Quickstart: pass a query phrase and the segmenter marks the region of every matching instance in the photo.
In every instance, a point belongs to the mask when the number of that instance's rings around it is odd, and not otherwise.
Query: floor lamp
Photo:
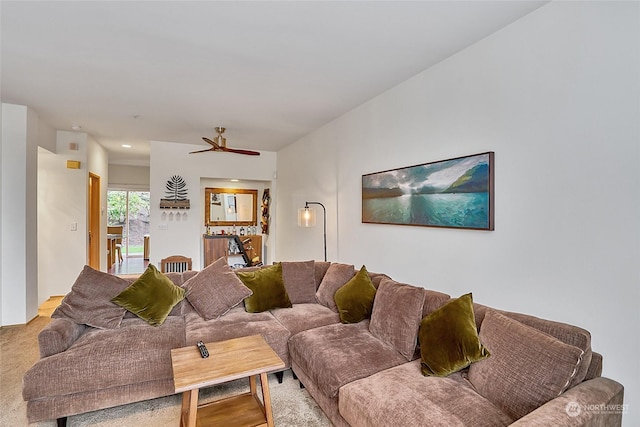
[[[315,216],[315,211],[308,206],[314,204],[321,206],[323,210],[323,226],[324,248],[324,261],[327,262],[327,255],[326,232],[326,209],[322,203],[318,202],[305,202],[305,208],[298,208],[298,226],[303,227],[314,227],[316,223]]]

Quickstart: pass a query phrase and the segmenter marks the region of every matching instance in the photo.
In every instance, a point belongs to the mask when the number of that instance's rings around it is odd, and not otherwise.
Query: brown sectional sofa
[[[580,350],[580,359],[562,393],[538,404],[534,392],[527,414],[515,420],[508,405],[489,393],[494,402],[478,391],[472,382],[474,366],[482,366],[480,362],[445,377],[424,376],[421,371],[420,348],[416,344],[420,320],[451,300],[450,295],[396,282],[382,274],[368,274],[377,290],[370,319],[351,324],[341,323],[337,308],[326,302],[354,268],[344,264],[308,261],[283,263],[284,284],[293,306],[257,313],[247,313],[242,303],[215,319],[205,320],[186,298],[176,305],[162,325],[153,327],[128,311],[117,328],[99,328],[82,324],[62,316],[53,319],[39,335],[40,359],[23,377],[23,397],[27,402],[27,414],[30,422],[64,418],[71,415],[174,394],[170,349],[194,344],[199,340],[210,342],[260,333],[299,379],[335,426],[494,426],[515,425],[620,426],[621,411],[589,410],[593,408],[610,408],[623,403],[623,387],[615,381],[601,377],[602,357],[591,350],[589,333],[580,328],[521,314],[498,311],[502,315]],[[482,324],[490,308],[474,303],[475,322],[482,338]],[[181,287],[199,272],[167,273],[173,283]],[[498,378],[514,389],[530,393],[526,385],[510,384],[510,378]]]

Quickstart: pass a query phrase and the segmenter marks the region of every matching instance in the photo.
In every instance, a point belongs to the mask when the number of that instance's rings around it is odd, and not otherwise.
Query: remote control
[[[198,341],[197,344],[196,344],[200,352],[202,358],[206,358],[209,357],[209,353],[208,350],[205,345],[202,341]]]

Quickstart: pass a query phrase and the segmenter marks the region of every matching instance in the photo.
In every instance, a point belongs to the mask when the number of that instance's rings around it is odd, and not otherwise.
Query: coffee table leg
[[[183,392],[183,396],[181,412],[181,421],[180,423],[181,427],[195,427],[196,425],[197,414],[198,398],[198,389]]]
[[[250,392],[255,396],[257,395],[256,378],[256,377],[252,375],[252,376],[249,377],[250,383]]]
[[[261,386],[264,404],[265,414],[268,427],[274,427],[272,409],[271,407],[270,394],[267,375],[266,373],[261,373],[260,376]]]

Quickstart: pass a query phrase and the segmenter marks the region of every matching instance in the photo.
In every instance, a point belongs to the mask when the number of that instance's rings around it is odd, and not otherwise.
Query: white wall
[[[82,132],[57,131],[55,153],[40,149],[38,159],[38,230],[39,277],[38,286],[38,304],[42,303],[50,296],[67,294],[87,261],[88,257],[88,175],[91,171],[100,177],[101,185],[100,191],[101,219],[100,254],[101,270],[106,271],[106,193],[108,178],[108,158],[106,152],[102,146]],[[81,169],[66,169],[66,160],[77,160],[81,162]],[[69,143],[77,143],[79,150],[70,150]],[[71,230],[71,223],[77,224],[77,230]]]
[[[147,166],[134,166],[114,164],[110,164],[108,167],[108,172],[109,178],[108,187],[115,189],[129,189],[143,191],[148,191],[150,182],[150,168]]]
[[[276,169],[276,152],[262,152],[260,156],[247,156],[228,153],[215,152],[189,155],[189,151],[200,150],[202,146],[167,142],[151,141],[150,172],[151,211],[150,220],[150,262],[157,265],[162,258],[173,255],[184,255],[193,259],[193,270],[199,270],[202,264],[202,236],[204,232],[204,190],[200,180],[211,179],[235,178],[244,180],[268,182],[273,198],[276,191],[275,173]],[[163,210],[159,209],[160,199],[165,197],[166,183],[174,175],[179,175],[184,179],[187,185],[190,208],[185,219],[182,215],[180,221],[169,218],[169,214],[163,221],[162,214]],[[262,239],[270,254],[275,247],[275,240],[271,234]]]
[[[39,121],[37,114],[25,106],[2,103],[2,141],[1,176],[2,186],[0,210],[0,325],[22,324],[37,316],[37,291],[38,275],[33,266],[37,261],[37,206],[36,202],[37,184],[35,173],[37,162],[38,127]]]
[[[47,150],[51,152],[55,152],[56,148],[56,129],[44,122],[39,120],[38,125],[38,146]]]
[[[340,161],[338,149],[347,139],[336,134],[333,127],[337,125],[335,122],[309,135],[301,141],[278,152],[278,182],[280,195],[277,199],[278,213],[276,219],[278,225],[277,238],[280,243],[277,247],[278,260],[324,260],[323,239],[322,208],[316,205],[309,206],[316,211],[316,228],[297,228],[297,210],[304,207],[306,201],[320,202],[325,206],[327,217],[326,223],[327,231],[327,260],[338,260],[337,228],[339,219],[337,214],[338,168]]]
[[[625,401],[630,404],[623,424],[639,425],[640,378],[637,357],[640,352],[638,335],[628,329],[638,324],[640,237],[640,143],[640,47],[639,4],[635,2],[553,2],[361,106],[278,153],[278,254],[280,259],[321,258],[322,236],[295,227],[295,211],[307,199],[318,199],[329,207],[329,260],[366,265],[370,271],[386,272],[398,280],[446,292],[455,297],[472,290],[476,302],[575,324],[592,331],[593,348],[604,355],[604,374],[625,384]],[[361,224],[361,176],[367,173],[483,152],[496,151],[495,226],[494,232],[366,224]],[[293,241],[301,242],[294,247],[284,243]]]

